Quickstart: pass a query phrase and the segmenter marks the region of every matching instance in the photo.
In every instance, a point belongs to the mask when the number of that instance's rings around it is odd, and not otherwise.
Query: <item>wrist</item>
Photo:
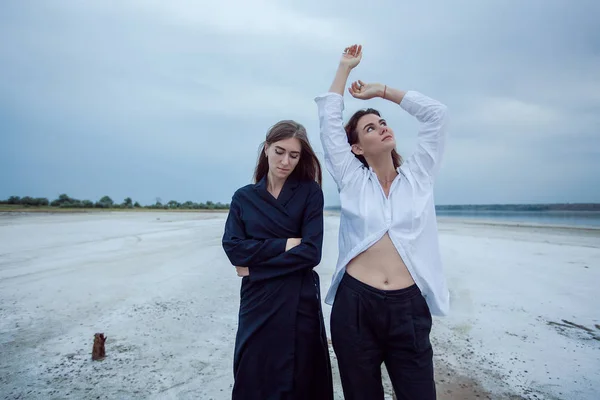
[[[338,66],[338,72],[344,73],[348,75],[349,75],[352,69],[350,66],[342,62],[340,62]]]
[[[377,83],[377,96],[384,99],[387,97],[387,86],[383,84],[379,83],[378,85]]]
[[[297,238],[288,238],[286,242],[286,246],[285,251],[288,251],[297,246],[300,244],[301,244],[301,239]]]

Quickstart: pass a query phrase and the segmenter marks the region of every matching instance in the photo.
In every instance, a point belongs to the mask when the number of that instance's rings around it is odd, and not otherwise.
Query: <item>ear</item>
[[[361,147],[357,144],[353,144],[351,147],[352,151],[355,155],[363,155],[364,153],[364,152]]]
[[[264,154],[266,158],[268,155],[269,144],[265,144],[264,149]]]

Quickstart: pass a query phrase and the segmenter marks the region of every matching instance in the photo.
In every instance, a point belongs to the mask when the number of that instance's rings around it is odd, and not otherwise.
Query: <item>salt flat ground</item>
[[[221,249],[221,236],[226,213],[101,212],[77,214],[0,214],[0,399],[228,399],[232,384],[232,354],[239,302],[239,280]],[[600,399],[600,230],[590,230],[496,225],[441,219],[439,224],[441,245],[452,299],[451,315],[434,319],[433,338],[439,399]],[[327,290],[337,256],[338,216],[326,216],[324,254],[319,270],[323,294]],[[105,361],[91,362],[93,334],[101,331],[107,336]],[[332,351],[337,400],[343,398]],[[323,305],[328,326],[331,306]],[[386,393],[392,393],[386,380]]]

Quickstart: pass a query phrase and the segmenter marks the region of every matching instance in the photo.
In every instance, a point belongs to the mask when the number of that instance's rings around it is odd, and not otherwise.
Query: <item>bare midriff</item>
[[[347,273],[356,279],[372,287],[383,290],[393,290],[402,289],[410,286],[415,283],[410,273],[387,233],[382,238],[369,248],[350,261],[346,268]]]

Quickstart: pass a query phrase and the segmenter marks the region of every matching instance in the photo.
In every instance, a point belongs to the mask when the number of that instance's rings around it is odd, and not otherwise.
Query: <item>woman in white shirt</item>
[[[415,91],[401,91],[379,83],[353,82],[348,91],[354,98],[366,100],[378,97],[394,102],[420,122],[417,150],[404,162],[397,152],[394,133],[375,109],[361,110],[354,114],[344,127],[342,116],[344,91],[351,70],[358,65],[362,57],[362,46],[353,45],[345,50],[329,92],[315,99],[319,111],[321,138],[325,153],[325,164],[336,183],[340,194],[341,208],[338,263],[325,302],[333,305],[331,317],[331,333],[333,346],[337,356],[345,399],[384,399],[380,366],[385,363],[398,399],[430,400],[436,397],[433,369],[433,353],[429,337],[433,315],[445,315],[448,310],[449,297],[440,256],[433,193],[433,186],[444,148],[447,114],[445,105]]]

